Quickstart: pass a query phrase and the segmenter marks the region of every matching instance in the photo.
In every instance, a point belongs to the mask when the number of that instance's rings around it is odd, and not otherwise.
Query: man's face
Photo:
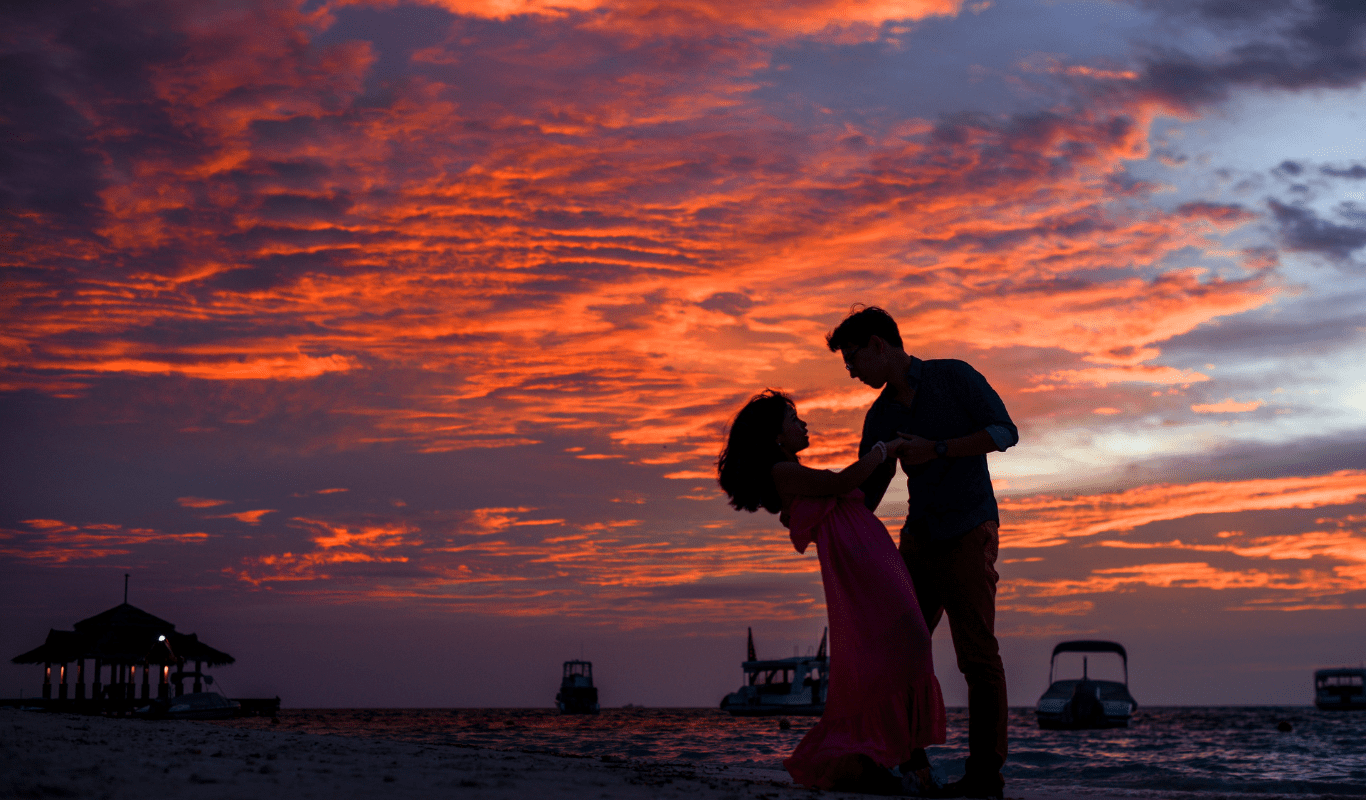
[[[850,376],[875,389],[880,389],[887,383],[884,342],[879,337],[873,336],[865,345],[841,349],[844,364]]]

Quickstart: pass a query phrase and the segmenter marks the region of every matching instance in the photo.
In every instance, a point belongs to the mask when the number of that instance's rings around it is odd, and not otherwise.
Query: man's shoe
[[[939,788],[928,796],[938,798],[963,798],[999,800],[1003,800],[1004,792],[1004,780],[998,777],[993,781],[964,776],[964,778]]]

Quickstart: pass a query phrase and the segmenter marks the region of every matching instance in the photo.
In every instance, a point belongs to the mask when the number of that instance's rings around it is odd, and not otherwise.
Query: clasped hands
[[[935,442],[920,436],[899,431],[897,438],[885,442],[888,458],[894,457],[900,460],[903,467],[921,464],[933,460],[937,457],[935,450]]]

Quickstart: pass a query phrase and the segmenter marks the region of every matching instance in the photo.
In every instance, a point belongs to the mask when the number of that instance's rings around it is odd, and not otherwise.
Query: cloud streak
[[[1071,539],[1111,532],[1122,532],[1159,521],[1179,519],[1193,515],[1229,513],[1235,511],[1322,507],[1349,504],[1366,495],[1366,471],[1344,470],[1326,475],[1233,481],[1206,481],[1183,484],[1160,484],[1137,487],[1122,492],[1064,497],[1044,495],[1027,498],[1010,498],[1001,500],[1002,509],[1020,518],[1015,531],[1003,535],[1003,547],[1047,547],[1060,545]]]

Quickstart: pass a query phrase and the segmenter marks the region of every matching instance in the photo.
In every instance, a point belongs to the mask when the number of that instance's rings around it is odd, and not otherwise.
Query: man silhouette
[[[969,693],[969,753],[963,778],[933,792],[940,797],[1001,798],[1005,787],[1001,771],[1007,752],[1007,697],[1004,671],[994,630],[999,517],[985,454],[1004,450],[1018,442],[1018,432],[1000,398],[982,375],[962,360],[923,360],[906,353],[895,320],[881,308],[867,307],[851,313],[826,337],[829,350],[841,353],[850,376],[883,391],[866,413],[859,452],[864,455],[876,442],[902,435],[912,441],[901,461],[908,488],[908,513],[901,531],[900,550],[910,572],[920,606],[931,632],[947,613],[958,666],[967,681]],[[875,511],[895,473],[895,464],[881,466],[862,486],[867,507]]]

